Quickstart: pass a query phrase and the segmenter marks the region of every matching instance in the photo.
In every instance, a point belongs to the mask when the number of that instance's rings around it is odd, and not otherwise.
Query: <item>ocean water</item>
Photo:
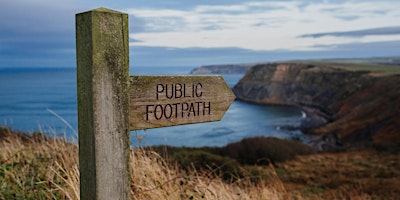
[[[72,140],[77,139],[77,107],[76,84],[76,72],[74,68],[51,69],[21,69],[0,69],[0,126],[9,126],[15,130],[27,132],[43,132],[52,136],[62,136]],[[293,108],[250,104],[236,100],[231,106],[221,121],[188,125],[151,129],[131,132],[131,142],[132,146],[165,145],[198,147],[202,146],[221,146],[238,141],[246,137],[257,136],[268,136],[282,138],[293,138],[306,139],[300,131],[291,131],[279,127],[285,126],[297,126],[302,118],[302,112]],[[137,67],[131,69],[131,75],[188,75],[193,67]],[[222,75],[231,88],[239,81],[242,75]]]

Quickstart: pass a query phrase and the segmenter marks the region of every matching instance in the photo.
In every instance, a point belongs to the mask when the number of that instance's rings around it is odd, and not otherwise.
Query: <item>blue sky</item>
[[[130,24],[130,66],[198,66],[212,64],[235,63],[248,63],[300,59],[400,56],[400,1],[396,0],[367,1],[349,0],[302,1],[298,0],[279,0],[273,1],[251,0],[128,0],[123,1],[65,0],[1,0],[0,6],[0,67],[75,67],[75,14],[100,7],[104,7],[128,13]]]

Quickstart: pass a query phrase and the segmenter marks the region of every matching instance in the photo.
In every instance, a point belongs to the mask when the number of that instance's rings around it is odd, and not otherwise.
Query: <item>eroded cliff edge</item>
[[[371,141],[378,142],[400,142],[400,75],[372,76],[370,71],[350,71],[330,66],[318,65],[303,63],[271,63],[257,65],[250,69],[234,88],[233,90],[239,100],[261,104],[289,105],[298,107],[308,114],[301,128],[307,133],[321,136],[320,139],[333,138],[330,145],[363,143]]]

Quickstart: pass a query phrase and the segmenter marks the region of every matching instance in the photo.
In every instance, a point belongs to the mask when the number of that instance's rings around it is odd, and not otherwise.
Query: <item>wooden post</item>
[[[109,200],[130,199],[130,184],[129,161],[130,152],[129,137],[129,51],[128,28],[128,15],[104,8],[100,8],[76,15],[76,39],[77,61],[78,115],[79,143],[80,183],[80,199],[104,199]]]

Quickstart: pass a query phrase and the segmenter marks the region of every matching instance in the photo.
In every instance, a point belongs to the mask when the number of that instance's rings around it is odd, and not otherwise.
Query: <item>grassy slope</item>
[[[31,137],[21,133],[12,133],[9,129],[0,127],[0,199],[73,199],[79,192],[77,186],[79,182],[77,160],[77,150],[76,145],[66,143],[61,140],[50,139],[40,134],[36,134]]]
[[[395,154],[364,150],[362,151],[353,151],[337,153],[324,153],[308,156],[301,156],[291,161],[279,164],[276,168],[278,175],[281,179],[287,190],[293,193],[299,192],[304,197],[313,197],[317,196],[326,199],[354,199],[354,197],[360,197],[360,199],[396,199],[400,194],[400,158],[398,153]]]
[[[323,62],[319,64],[322,64],[329,65],[333,67],[339,68],[351,71],[370,71],[372,76],[384,76],[400,74],[400,66],[392,65],[382,65],[376,64],[350,63],[341,63],[329,62],[325,63]]]
[[[131,159],[132,199],[346,199],[363,199],[373,197],[384,199],[396,199],[400,194],[400,156],[398,156],[398,146],[396,151],[391,153],[366,150],[352,151],[337,153],[323,153],[299,156],[294,159],[267,166],[245,166],[249,169],[257,170],[259,175],[257,183],[250,181],[256,177],[243,177],[232,182],[221,179],[213,170],[183,170],[177,165],[166,160],[153,151],[146,151],[142,149],[132,150]],[[79,195],[79,175],[77,159],[77,146],[59,140],[49,139],[40,135],[29,137],[25,135],[13,133],[8,129],[0,128],[0,199],[77,199]]]
[[[317,65],[321,65],[330,66],[347,70],[352,71],[370,71],[372,76],[377,76],[400,75],[400,57],[394,57],[392,58],[380,58],[358,59],[334,59],[312,60],[294,61],[292,62],[311,63]]]
[[[23,134],[13,133],[9,129],[0,127],[0,199],[79,199],[79,178],[77,145],[68,143],[61,140],[50,139],[38,134],[32,137]],[[246,179],[242,179],[228,184],[212,172],[191,170],[186,172],[176,165],[167,162],[155,152],[136,149],[131,152],[131,172],[132,188],[131,192],[133,199],[257,199],[284,199],[287,194],[280,185],[280,180],[276,178],[268,183],[262,182],[254,184]]]

